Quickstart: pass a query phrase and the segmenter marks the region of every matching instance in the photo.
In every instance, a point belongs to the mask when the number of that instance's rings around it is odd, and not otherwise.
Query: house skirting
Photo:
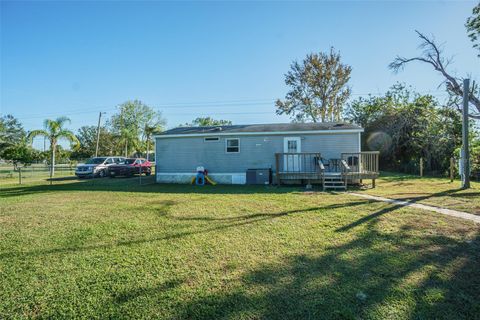
[[[186,184],[190,184],[192,180],[196,175],[195,173],[162,173],[158,172],[160,173],[156,173],[156,183],[171,183]],[[219,184],[246,184],[246,173],[209,173],[208,176],[214,181]]]

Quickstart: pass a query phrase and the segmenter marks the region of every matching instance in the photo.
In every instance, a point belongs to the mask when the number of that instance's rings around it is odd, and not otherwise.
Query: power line
[[[275,101],[270,101],[272,102],[254,103],[233,103],[213,104],[207,104],[187,105],[157,105],[157,108],[167,109],[188,108],[197,108],[202,107],[200,108],[209,107],[227,107],[244,106],[248,106],[269,105],[273,105]]]
[[[256,114],[265,113],[263,114],[271,113],[271,111],[269,112],[221,112],[211,111],[209,112],[204,112],[202,113],[217,114]],[[66,116],[84,114],[91,114],[96,113],[99,111],[97,110],[102,110],[111,111],[111,109],[103,108],[91,111],[80,112],[70,113],[64,113],[61,115]],[[28,117],[18,117],[19,120],[23,120],[38,119],[47,117],[52,116],[58,116],[58,114],[44,114],[40,116]],[[172,115],[189,115],[194,113],[198,113],[199,112],[181,113],[169,112],[165,112],[165,114]]]
[[[212,112],[207,112],[201,114],[208,115],[241,115],[260,114],[272,114],[272,111],[268,111],[264,112]],[[188,113],[174,113],[172,114],[169,115],[196,115],[198,114]]]
[[[75,109],[67,110],[66,111],[68,115],[73,114],[77,114],[93,112],[97,112],[100,110],[112,110],[116,108],[116,107],[95,106],[97,107],[88,107],[79,109]],[[56,112],[54,113],[43,113],[35,114],[21,115],[17,118],[21,119],[32,118],[39,116],[43,117],[46,116],[55,116],[59,114]],[[62,113],[62,115],[67,115],[64,113]]]
[[[218,101],[202,102],[170,103],[166,103],[155,105],[154,108],[159,109],[193,108],[193,107],[197,108],[202,107],[202,108],[209,107],[222,107],[249,106],[268,105],[272,104],[276,100],[258,99],[250,99],[248,100],[236,100]],[[96,113],[100,110],[107,111],[111,111],[116,110],[118,106],[113,107],[99,106],[97,107],[91,107],[78,109],[74,109],[66,111],[66,113],[62,113],[62,115],[72,115],[92,113]],[[19,119],[29,119],[42,118],[48,116],[58,116],[57,112],[53,113],[46,113],[36,114],[22,115],[17,118]]]
[[[186,102],[166,103],[155,105],[154,108],[160,111],[163,109],[200,108],[214,108],[241,107],[254,106],[258,107],[263,106],[274,106],[275,100],[269,99],[248,99],[244,100],[208,101],[202,102]],[[99,106],[97,107],[90,107],[78,109],[73,109],[61,114],[61,116],[65,116],[85,114],[91,114],[99,112],[99,110],[106,111],[113,111],[118,109],[118,106],[112,107]],[[44,113],[40,114],[33,114],[18,117],[19,120],[35,119],[56,116],[60,116],[60,113]],[[378,96],[386,94],[385,93],[352,93],[351,96]],[[219,113],[215,112],[215,114],[266,114],[271,112],[257,112]],[[426,91],[417,91],[417,93],[424,94],[432,94],[434,92],[445,92],[440,90],[430,90]],[[192,113],[167,113],[171,115],[188,115]],[[449,94],[445,93],[443,94],[436,94],[435,97],[446,96]]]
[[[238,100],[214,101],[192,102],[177,102],[165,103],[158,105],[161,106],[177,106],[179,105],[184,106],[205,105],[212,105],[223,104],[221,105],[230,104],[236,104],[240,103],[245,104],[266,103],[274,102],[276,100],[268,99],[246,99],[244,100]]]

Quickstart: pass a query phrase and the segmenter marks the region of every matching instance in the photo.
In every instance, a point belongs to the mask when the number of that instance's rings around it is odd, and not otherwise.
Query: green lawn
[[[425,177],[421,178],[416,176],[387,173],[383,173],[377,181],[377,188],[364,190],[361,192],[395,199],[399,199],[441,207],[458,210],[480,215],[480,183],[475,181],[471,182],[471,189],[464,190],[460,188],[461,183],[458,179],[453,182],[446,178],[431,178]]]
[[[480,319],[480,226],[469,222],[429,212],[361,199],[343,193],[303,192],[300,188],[164,185],[138,185],[138,178],[127,179],[69,180],[57,181],[51,186],[40,183],[20,186],[4,182],[0,194],[0,318],[150,318],[173,319],[452,319]]]

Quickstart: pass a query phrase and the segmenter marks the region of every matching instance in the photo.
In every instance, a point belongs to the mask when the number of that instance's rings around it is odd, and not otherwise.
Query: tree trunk
[[[149,139],[146,140],[146,146],[147,144],[146,149],[146,159],[148,162],[149,158]]]
[[[126,140],[125,147],[125,157],[128,157],[128,140]]]
[[[56,147],[56,143],[54,142],[52,142],[51,151],[52,152],[51,157],[51,163],[50,178],[53,178],[55,170],[55,159]]]

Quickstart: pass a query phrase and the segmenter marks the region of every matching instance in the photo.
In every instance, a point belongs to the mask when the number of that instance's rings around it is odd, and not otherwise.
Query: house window
[[[219,140],[219,138],[217,137],[208,137],[204,138],[204,141],[207,142],[218,142]]]
[[[240,145],[238,137],[233,139],[226,139],[226,153],[239,153],[240,151]]]
[[[296,153],[298,149],[297,148],[297,141],[295,140],[288,140],[288,153]]]

